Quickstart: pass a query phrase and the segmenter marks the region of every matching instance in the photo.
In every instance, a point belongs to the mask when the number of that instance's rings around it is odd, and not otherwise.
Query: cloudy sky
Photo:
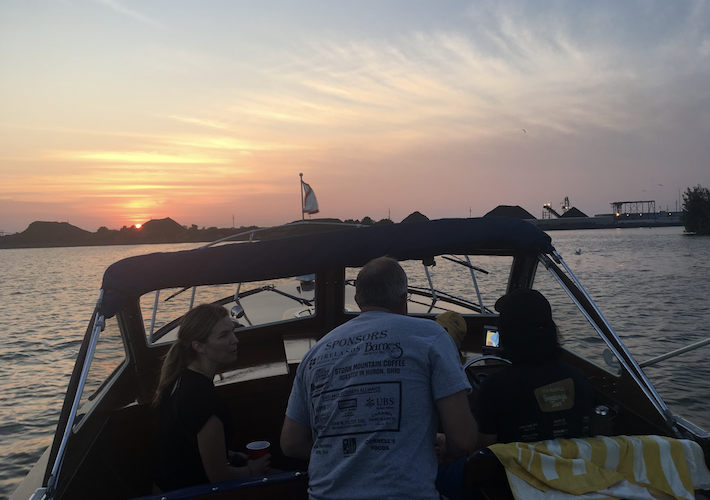
[[[613,201],[655,200],[657,208],[676,210],[680,191],[699,184],[710,188],[710,1],[476,1],[364,0],[356,1],[231,0],[10,0],[0,2],[0,231],[22,231],[34,220],[65,221],[93,232],[170,216],[181,224],[207,226],[258,225],[280,224],[300,218],[299,172],[316,191],[322,217],[392,219],[397,222],[416,209],[432,218],[481,216],[499,204],[519,205],[540,218],[544,202],[558,209],[565,198],[588,215],[610,212]]]

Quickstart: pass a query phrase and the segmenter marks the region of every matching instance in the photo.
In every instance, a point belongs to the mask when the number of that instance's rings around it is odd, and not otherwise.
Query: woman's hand
[[[250,460],[242,462],[241,466],[229,467],[226,459],[227,453],[224,438],[224,428],[222,422],[217,416],[213,415],[200,430],[197,435],[198,447],[206,475],[210,482],[218,482],[233,479],[243,478],[258,475],[263,475],[264,463],[270,464],[270,454],[255,461]]]
[[[245,467],[248,460],[248,454],[241,452],[236,452],[228,449],[228,462],[229,466],[234,467]]]
[[[251,476],[259,476],[267,474],[270,467],[270,462],[271,454],[267,454],[255,460],[248,460],[247,465],[251,472]]]

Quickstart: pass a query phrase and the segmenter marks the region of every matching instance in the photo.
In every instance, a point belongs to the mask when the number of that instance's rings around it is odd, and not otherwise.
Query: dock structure
[[[571,209],[569,198],[568,196],[565,196],[564,201],[561,203],[562,207],[563,215],[560,215],[557,211],[553,209],[550,203],[545,203],[543,206],[542,215],[542,219],[552,219],[552,215],[556,218],[560,218],[565,214]]]
[[[553,215],[556,219],[561,217],[559,213],[552,208],[550,203],[543,204],[542,219],[551,219]]]
[[[641,216],[644,214],[656,214],[655,200],[651,200],[649,201],[623,201],[611,203],[613,213],[618,217],[623,214],[637,214]]]
[[[597,215],[593,217],[589,217],[574,207],[570,207],[569,198],[565,197],[561,213],[554,209],[550,203],[543,204],[542,218],[529,221],[543,230],[570,229],[580,229],[649,227],[682,226],[682,212],[656,211],[656,205],[654,200],[622,201],[610,203],[614,213]]]

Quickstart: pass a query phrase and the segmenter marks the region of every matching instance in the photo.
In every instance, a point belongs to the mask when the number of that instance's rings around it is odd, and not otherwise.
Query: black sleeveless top
[[[214,414],[221,420],[225,431],[225,444],[228,451],[234,435],[234,425],[227,405],[217,394],[212,380],[197,372],[186,368],[181,374],[174,386],[170,387],[163,393],[160,405],[160,423],[155,483],[163,492],[210,482],[203,467],[197,443],[197,433]]]

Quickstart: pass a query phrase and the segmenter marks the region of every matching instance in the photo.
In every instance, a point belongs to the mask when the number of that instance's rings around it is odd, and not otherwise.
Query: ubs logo
[[[345,457],[352,455],[356,452],[357,447],[357,443],[355,438],[343,438],[343,453]]]

